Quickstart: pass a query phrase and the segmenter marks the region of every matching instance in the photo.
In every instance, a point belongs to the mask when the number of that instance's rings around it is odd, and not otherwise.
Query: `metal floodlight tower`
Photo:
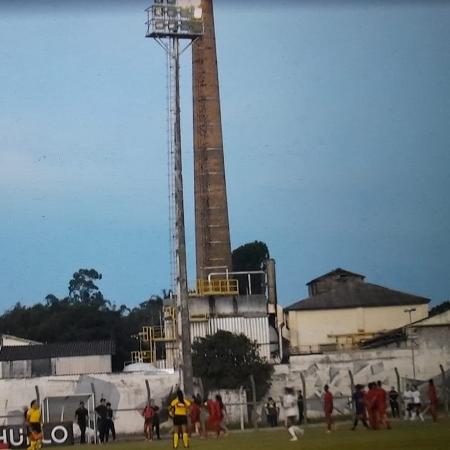
[[[146,10],[148,16],[146,37],[154,38],[166,52],[168,60],[169,75],[169,178],[171,226],[175,225],[171,238],[173,244],[171,251],[176,263],[176,275],[177,305],[180,317],[181,329],[181,345],[183,385],[187,396],[193,395],[193,377],[188,299],[184,211],[182,167],[179,76],[180,72],[179,59],[181,54],[203,33],[202,10],[192,2],[184,0],[154,0],[154,4]],[[187,45],[180,51],[180,39],[188,40]]]

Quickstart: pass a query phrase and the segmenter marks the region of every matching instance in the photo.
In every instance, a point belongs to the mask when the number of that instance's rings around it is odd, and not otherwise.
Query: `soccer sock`
[[[178,448],[179,438],[178,431],[174,433],[173,434],[173,446],[174,448]]]
[[[295,433],[301,436],[304,434],[304,430],[301,428],[297,426],[293,426],[294,430]]]
[[[182,438],[184,447],[187,448],[189,447],[189,437],[188,433],[183,433],[183,434]]]
[[[295,431],[293,426],[292,426],[288,428],[288,432],[290,433],[293,438],[297,438],[296,437]]]

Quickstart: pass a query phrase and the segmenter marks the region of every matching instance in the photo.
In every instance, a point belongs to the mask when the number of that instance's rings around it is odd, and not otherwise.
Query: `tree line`
[[[116,345],[116,353],[113,358],[113,371],[123,370],[124,363],[130,360],[130,352],[137,349],[137,341],[132,338],[144,325],[159,325],[161,319],[163,300],[162,296],[153,296],[132,309],[123,304],[118,307],[105,298],[96,283],[102,278],[102,274],[93,269],[81,269],[73,274],[68,286],[68,295],[60,299],[52,294],[47,295],[44,302],[28,306],[18,303],[13,307],[0,316],[0,333],[13,335],[45,343],[104,340],[113,340]]]
[[[97,285],[102,278],[102,274],[94,269],[81,268],[74,273],[68,284],[68,295],[60,299],[52,294],[47,295],[44,301],[28,306],[18,303],[0,316],[0,333],[12,335],[45,343],[101,340],[110,339],[116,343],[116,353],[113,358],[113,371],[122,371],[125,362],[130,361],[130,352],[138,349],[138,341],[134,338],[143,326],[157,326],[161,324],[163,304],[163,298],[168,296],[169,292],[164,289],[160,295],[153,295],[147,300],[132,308],[123,304],[118,306],[106,299]],[[234,270],[255,270],[260,268],[262,263],[269,255],[267,245],[259,240],[242,245],[232,252]]]

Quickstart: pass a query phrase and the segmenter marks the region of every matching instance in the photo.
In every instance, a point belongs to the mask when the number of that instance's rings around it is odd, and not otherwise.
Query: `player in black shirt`
[[[80,444],[82,444],[86,443],[85,434],[87,425],[88,417],[88,411],[85,407],[83,401],[81,401],[79,407],[75,412],[75,418],[80,429],[81,434],[80,437]]]

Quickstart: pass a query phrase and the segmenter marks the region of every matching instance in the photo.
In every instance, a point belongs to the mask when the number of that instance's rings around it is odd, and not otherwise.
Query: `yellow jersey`
[[[185,399],[184,402],[180,402],[177,398],[170,403],[171,410],[174,410],[174,415],[178,415],[185,416],[187,415],[188,408],[190,407],[191,403],[191,402]]]
[[[34,408],[30,408],[27,412],[27,421],[30,423],[40,423],[41,421],[41,412],[39,408],[35,409]]]

